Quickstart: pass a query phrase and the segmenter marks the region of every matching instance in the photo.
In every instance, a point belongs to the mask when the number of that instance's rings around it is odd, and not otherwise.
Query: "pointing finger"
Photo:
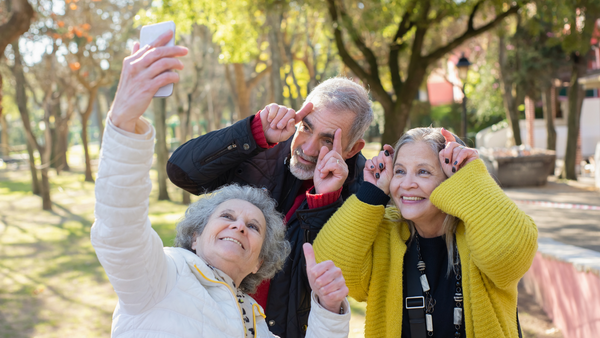
[[[312,112],[313,108],[313,104],[310,102],[308,102],[296,113],[295,118],[295,123],[298,123],[302,121],[308,114]]]
[[[303,245],[303,249],[305,257],[306,264],[307,266],[307,270],[310,270],[316,265],[316,261],[314,251],[311,244],[310,243],[306,243]]]
[[[333,150],[336,152],[341,155],[342,153],[342,152],[341,129],[338,128],[335,133],[334,135],[333,146]]]
[[[446,141],[446,143],[453,142],[457,141],[456,140],[453,134],[446,130],[447,129],[441,128],[441,132],[444,137]]]

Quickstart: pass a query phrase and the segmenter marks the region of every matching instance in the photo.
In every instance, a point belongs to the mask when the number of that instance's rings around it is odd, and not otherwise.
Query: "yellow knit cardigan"
[[[470,163],[436,188],[430,197],[432,203],[444,212],[455,216],[462,220],[456,229],[456,240],[462,266],[462,280],[464,303],[465,330],[467,338],[518,337],[516,318],[517,296],[517,283],[529,268],[537,250],[537,229],[532,219],[517,207],[504,193],[490,176],[481,160],[477,160]],[[352,195],[332,217],[320,232],[314,244],[317,261],[331,260],[342,269],[351,296],[359,301],[367,301],[365,337],[400,337],[402,331],[403,297],[402,285],[403,261],[410,232],[407,224],[399,221],[399,211],[395,208],[363,203]]]

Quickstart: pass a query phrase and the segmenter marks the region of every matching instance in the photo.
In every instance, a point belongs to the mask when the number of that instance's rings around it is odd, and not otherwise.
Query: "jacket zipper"
[[[216,153],[206,158],[203,162],[204,164],[208,163],[226,153],[232,150],[237,148],[237,145],[234,143],[231,144],[226,147],[227,148],[222,149]]]

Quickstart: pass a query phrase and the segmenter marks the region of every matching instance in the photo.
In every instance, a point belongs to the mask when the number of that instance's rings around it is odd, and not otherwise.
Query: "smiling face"
[[[321,147],[325,146],[332,150],[334,136],[337,129],[342,129],[342,147],[345,151],[341,154],[344,159],[350,158],[360,151],[364,145],[364,140],[359,140],[350,149],[349,144],[350,139],[349,132],[356,115],[352,112],[333,112],[325,107],[314,108],[314,110],[304,118],[299,124],[291,144],[291,149],[292,155],[290,163],[290,170],[296,177],[302,180],[312,179],[316,164]]]
[[[197,254],[209,264],[226,273],[239,286],[242,280],[251,273],[256,273],[262,264],[259,257],[266,232],[266,220],[260,209],[251,203],[244,200],[232,199],[221,203],[210,217],[201,235],[196,237],[191,247]]]
[[[394,175],[390,183],[390,193],[395,203],[404,218],[413,221],[420,235],[424,237],[435,237],[443,234],[442,226],[446,215],[431,203],[429,198],[434,189],[442,183],[446,178],[440,164],[438,154],[425,142],[406,143],[398,150],[394,170]]]

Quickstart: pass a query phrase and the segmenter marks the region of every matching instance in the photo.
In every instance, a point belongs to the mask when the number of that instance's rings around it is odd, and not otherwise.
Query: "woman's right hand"
[[[385,194],[389,194],[389,188],[390,182],[393,176],[393,158],[394,148],[387,144],[385,144],[379,154],[371,159],[366,161],[363,173],[364,180],[375,185],[382,190]]]
[[[186,55],[188,51],[187,47],[177,46],[165,47],[174,33],[170,31],[160,35],[152,44],[140,47],[138,41],[134,45],[132,54],[124,59],[118,88],[108,117],[116,127],[127,131],[134,132],[137,121],[143,114],[149,106],[154,95],[162,86],[179,81],[179,74],[170,70],[183,70],[183,63],[175,57]]]

